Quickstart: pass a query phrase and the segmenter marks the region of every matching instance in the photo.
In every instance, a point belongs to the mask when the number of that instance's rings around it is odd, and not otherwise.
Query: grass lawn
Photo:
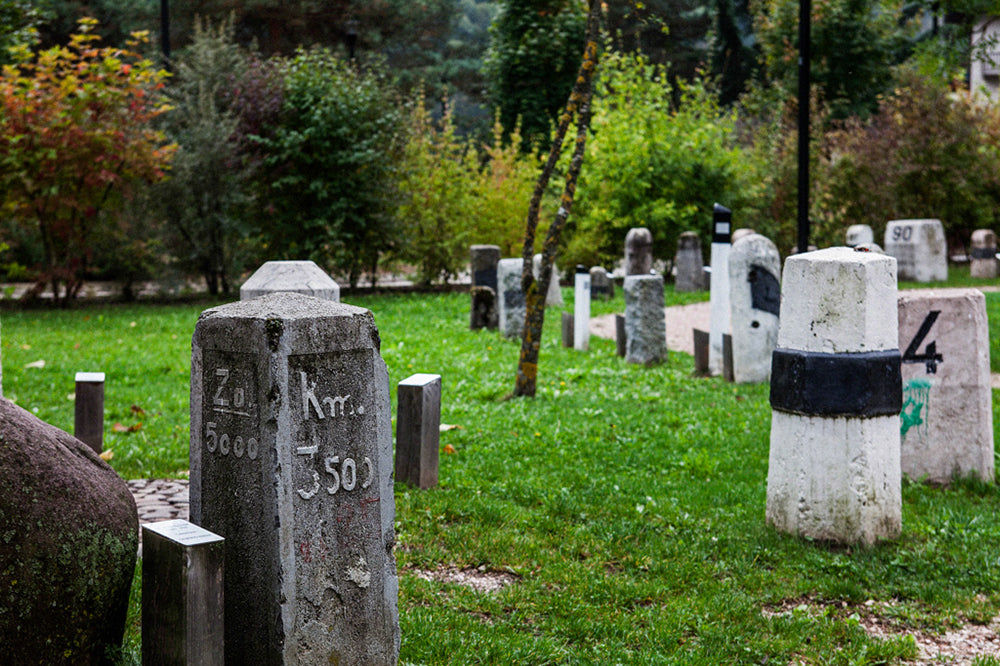
[[[592,339],[589,354],[561,348],[559,314],[551,309],[546,320],[536,399],[505,399],[512,389],[519,345],[488,331],[468,331],[468,294],[344,297],[375,312],[392,387],[414,372],[440,373],[443,381],[442,422],[459,427],[441,433],[442,454],[438,489],[418,491],[396,484],[396,504],[403,664],[598,664],[895,664],[918,656],[912,632],[936,634],[969,623],[988,623],[1000,610],[1000,499],[997,486],[965,481],[944,489],[906,482],[903,489],[903,536],[873,548],[837,548],[775,533],[764,525],[770,411],[767,386],[730,385],[719,379],[694,379],[692,357],[671,351],[668,363],[649,369],[627,365],[615,355],[613,340]],[[107,372],[105,447],[115,453],[110,463],[126,478],[182,475],[187,468],[190,338],[201,306],[87,306],[65,311],[3,312],[3,393],[60,428],[73,429],[73,373],[84,370]],[[450,570],[506,577],[510,585],[489,594],[441,578]],[[887,639],[873,637],[863,628],[874,618],[893,630]],[[593,315],[624,310],[620,290],[615,302],[593,306]],[[987,295],[991,321],[1000,322],[1000,294]],[[683,295],[676,303],[706,297]]]

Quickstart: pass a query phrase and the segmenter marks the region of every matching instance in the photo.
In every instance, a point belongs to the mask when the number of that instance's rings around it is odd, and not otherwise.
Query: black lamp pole
[[[798,145],[798,253],[808,252],[810,227],[809,216],[809,182],[810,122],[810,72],[811,36],[810,32],[811,14],[811,0],[800,0],[799,26],[798,96],[799,100]]]
[[[160,0],[160,16],[161,28],[160,32],[161,42],[161,51],[165,62],[169,67],[170,53],[170,33],[169,10],[168,0]]]
[[[355,51],[358,38],[358,34],[357,30],[358,24],[358,20],[352,19],[347,21],[346,28],[346,39],[348,50],[349,61],[353,63],[355,60]]]

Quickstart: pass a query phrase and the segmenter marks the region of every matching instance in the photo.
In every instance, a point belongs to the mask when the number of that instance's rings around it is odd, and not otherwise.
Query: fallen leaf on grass
[[[100,458],[106,461],[109,461],[113,459],[114,453],[112,449],[103,450],[99,455]]]
[[[462,429],[462,426],[454,424],[440,424],[439,428],[439,432],[444,432],[452,430]]]
[[[121,433],[136,432],[142,429],[142,423],[138,423],[131,426],[126,426],[118,422],[117,422],[112,425],[112,430],[117,433]]]
[[[130,409],[131,409],[132,414],[141,416],[145,415],[145,411],[140,407],[137,405],[132,404]]]
[[[443,448],[443,452],[446,454],[452,454],[456,453],[456,452],[455,448],[451,445],[450,444],[446,444]]]
[[[29,363],[24,366],[26,368],[44,368],[46,364],[46,360],[39,360],[34,362]]]

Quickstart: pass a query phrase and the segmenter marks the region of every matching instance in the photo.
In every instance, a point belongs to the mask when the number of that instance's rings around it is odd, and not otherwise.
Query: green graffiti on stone
[[[930,379],[916,378],[908,381],[903,387],[904,400],[901,415],[901,438],[905,439],[909,430],[915,427],[920,431],[920,426],[925,426],[922,430],[926,432],[926,415],[925,408],[929,400],[929,396],[932,385]]]

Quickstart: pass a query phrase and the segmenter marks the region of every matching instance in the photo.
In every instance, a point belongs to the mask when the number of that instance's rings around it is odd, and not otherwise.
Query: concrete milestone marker
[[[947,247],[942,223],[936,219],[891,220],[886,226],[884,247],[886,254],[896,258],[898,265],[898,279],[921,282],[944,281],[948,278]]]
[[[699,291],[704,288],[704,262],[700,239],[697,233],[692,231],[682,232],[678,240],[678,247],[675,262],[676,267],[675,292],[690,292]]]
[[[498,266],[498,313],[499,329],[502,336],[509,339],[520,339],[523,331],[526,314],[526,305],[525,294],[521,287],[523,259],[519,258],[500,259]]]
[[[732,381],[739,383],[763,383],[769,381],[771,369],[771,357],[777,342],[780,304],[780,258],[776,245],[760,234],[750,234],[733,243],[729,257],[729,271],[732,341]]]
[[[399,649],[398,584],[393,554],[394,516],[392,441],[388,375],[379,351],[379,334],[370,311],[293,293],[280,293],[205,310],[194,332],[191,377],[191,521],[225,538],[225,651],[228,664],[396,664]]]
[[[970,276],[974,278],[995,279],[998,273],[996,256],[997,250],[997,238],[995,232],[989,229],[980,229],[973,232],[971,239],[971,253]]]
[[[723,335],[730,333],[730,295],[728,262],[731,243],[732,212],[719,204],[714,203],[711,254],[709,358],[709,371],[711,375],[719,375],[723,373]]]
[[[774,353],[771,382],[772,417],[766,511],[767,522],[781,531],[811,538],[847,543],[868,543],[897,537],[901,529],[901,492],[899,418],[902,396],[896,310],[896,262],[892,257],[840,247],[792,256],[785,261],[778,346]]]
[[[630,229],[626,236],[625,243],[625,263],[626,275],[648,275],[652,267],[652,252],[653,238],[649,229],[642,227]]]
[[[330,301],[340,302],[340,289],[338,284],[313,261],[269,261],[262,265],[240,288],[240,300],[247,300],[274,293],[287,292],[303,294]]]
[[[872,229],[869,225],[863,224],[855,224],[849,226],[845,235],[846,245],[853,248],[859,246],[874,244],[874,234]]]
[[[914,480],[924,479],[936,483],[949,483],[953,478],[975,474],[979,479],[992,483],[994,476],[994,451],[991,378],[989,360],[989,335],[984,294],[976,289],[905,290],[899,294],[899,347],[902,351],[903,406],[900,419],[902,472]]]
[[[649,366],[667,360],[666,330],[664,308],[664,290],[662,275],[636,275],[625,277],[623,290],[625,297],[626,361]]]

